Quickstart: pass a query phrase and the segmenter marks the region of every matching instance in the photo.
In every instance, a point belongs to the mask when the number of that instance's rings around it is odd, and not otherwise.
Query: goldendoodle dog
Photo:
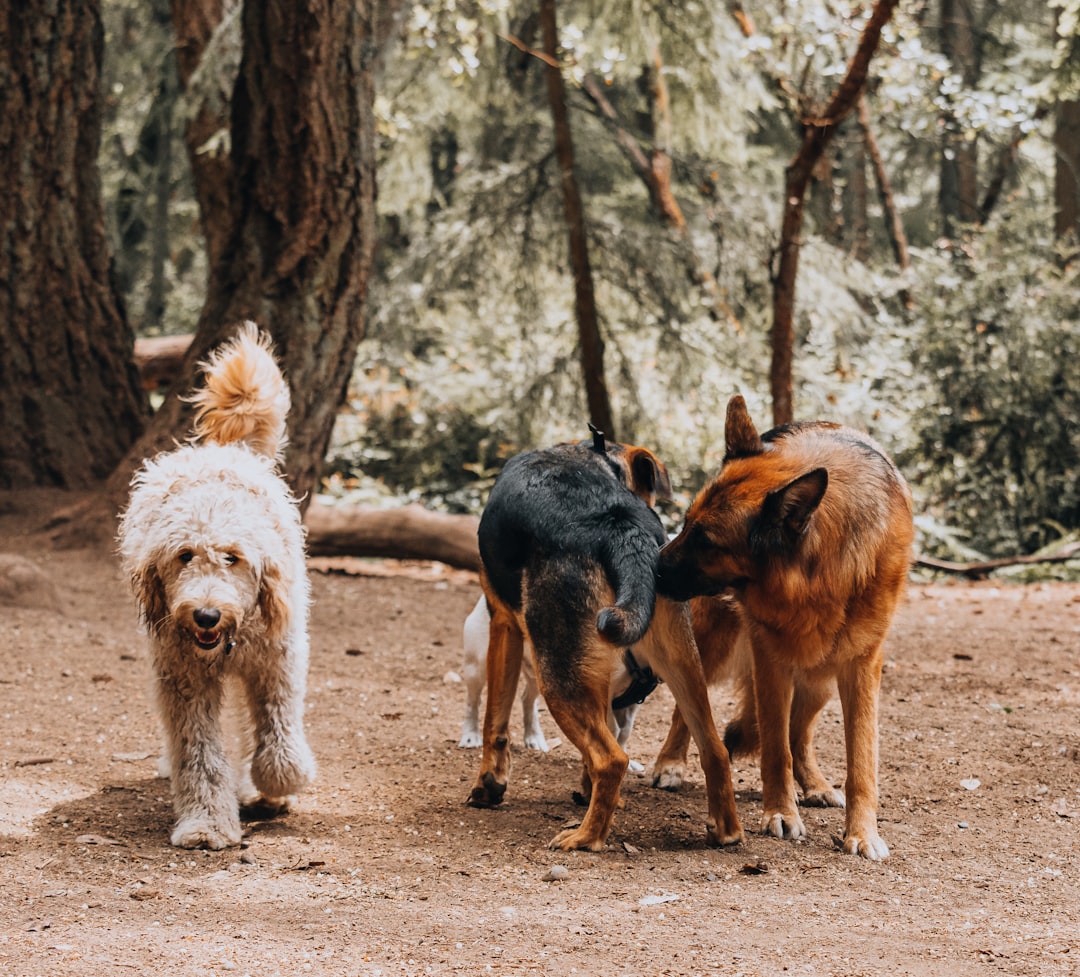
[[[268,341],[251,322],[203,363],[206,385],[189,396],[197,411],[191,442],[149,460],[133,479],[130,501],[120,520],[119,547],[150,638],[156,695],[165,733],[163,772],[171,777],[176,823],[170,842],[177,847],[219,849],[241,843],[240,805],[258,804],[279,812],[314,777],[315,763],[304,734],[303,709],[309,653],[307,623],[310,598],[300,514],[293,496],[278,472],[291,396]],[[226,698],[238,698],[245,717],[241,754],[235,770],[228,753],[222,716]]]

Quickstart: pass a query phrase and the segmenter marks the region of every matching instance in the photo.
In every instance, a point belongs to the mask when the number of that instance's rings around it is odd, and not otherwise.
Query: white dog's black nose
[[[198,608],[193,613],[193,619],[198,627],[209,630],[215,627],[221,619],[221,614],[219,610],[215,608]]]

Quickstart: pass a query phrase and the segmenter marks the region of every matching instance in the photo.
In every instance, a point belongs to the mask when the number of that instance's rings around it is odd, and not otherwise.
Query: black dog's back
[[[624,468],[586,444],[571,444],[520,454],[507,463],[492,490],[478,528],[479,549],[487,579],[496,596],[511,609],[521,611],[526,580],[531,612],[546,611],[545,629],[580,626],[597,572],[601,572],[616,594],[615,606],[601,609],[595,627],[611,643],[625,647],[637,642],[648,628],[655,605],[655,577],[658,554],[665,537],[657,515],[624,483]],[[539,588],[546,592],[545,600],[536,601]]]

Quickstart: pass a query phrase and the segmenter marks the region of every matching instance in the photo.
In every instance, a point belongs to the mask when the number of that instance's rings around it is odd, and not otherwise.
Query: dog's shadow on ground
[[[111,851],[144,858],[167,856],[172,861],[187,851],[169,845],[169,836],[174,823],[169,780],[153,777],[107,783],[93,794],[58,804],[33,821],[34,836],[46,847],[69,852]],[[255,806],[241,811],[245,842],[261,838],[317,837],[337,834],[345,824],[326,812],[295,809],[284,813]],[[232,848],[217,852],[203,852],[208,856],[216,856],[227,863],[236,860],[238,849]]]

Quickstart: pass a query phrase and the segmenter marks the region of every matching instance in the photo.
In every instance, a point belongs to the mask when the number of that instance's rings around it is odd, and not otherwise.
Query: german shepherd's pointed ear
[[[764,445],[748,412],[744,398],[740,395],[735,395],[728,402],[725,429],[725,461],[736,458],[742,458],[760,454],[764,451]]]
[[[822,500],[828,484],[828,471],[823,468],[817,468],[795,479],[783,487],[768,494],[763,505],[762,516],[767,532],[772,533],[781,532],[787,539],[796,538],[804,533],[812,515]]]
[[[631,490],[651,506],[658,500],[668,501],[672,500],[672,489],[669,475],[663,463],[646,448],[627,448],[627,458]]]

